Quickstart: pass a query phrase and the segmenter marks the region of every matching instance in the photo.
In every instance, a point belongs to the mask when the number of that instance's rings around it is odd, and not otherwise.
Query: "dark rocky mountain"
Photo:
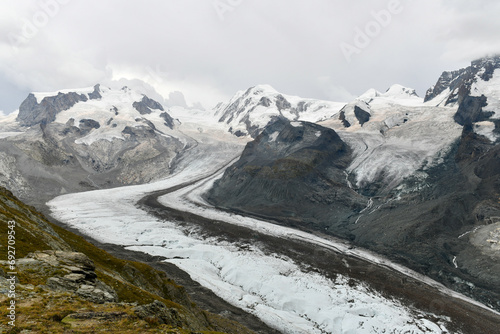
[[[239,161],[227,169],[222,179],[218,180],[215,186],[207,195],[209,200],[219,206],[248,212],[268,217],[276,217],[292,223],[301,220],[313,229],[321,229],[330,225],[329,221],[345,222],[352,213],[362,211],[368,200],[351,189],[344,173],[351,160],[351,150],[340,138],[335,131],[310,122],[291,122],[284,118],[279,118],[265,128],[263,132],[253,141],[248,144],[243,152]]]
[[[452,141],[449,148],[441,153],[435,163],[418,168],[388,188],[378,183],[373,187],[366,182],[361,189],[352,177],[348,179],[342,175],[361,173],[358,168],[350,166],[356,156],[348,145],[359,143],[366,146],[366,150],[359,150],[364,162],[377,158],[377,149],[368,155],[370,135],[360,132],[354,140],[343,142],[327,129],[304,123],[297,129],[282,120],[267,126],[261,135],[247,146],[240,160],[228,169],[207,195],[208,201],[222,208],[242,211],[306,230],[324,233],[351,240],[355,244],[375,251],[439,281],[496,309],[500,310],[500,162],[500,147],[498,137],[497,90],[489,84],[498,79],[499,57],[476,60],[468,69],[444,73],[434,88],[428,91],[427,101],[448,90],[446,104],[456,105],[454,121],[463,126],[462,134]],[[391,136],[403,141],[405,128],[399,124],[380,133],[374,142],[378,145]],[[426,109],[405,108],[405,124],[411,132],[422,128],[421,120],[411,125],[411,113]],[[376,123],[367,117],[372,111],[356,115],[355,104],[350,107],[353,120],[373,127]],[[315,131],[328,139],[328,145],[310,142],[307,134]],[[342,138],[353,139],[355,134],[339,133]],[[429,138],[416,138],[407,151],[420,140],[424,142]],[[387,160],[380,163],[389,166],[395,161]],[[391,139],[390,149],[396,149],[395,141]],[[390,116],[384,122],[389,125]]]

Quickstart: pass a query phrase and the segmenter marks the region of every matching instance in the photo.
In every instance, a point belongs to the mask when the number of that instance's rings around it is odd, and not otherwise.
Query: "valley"
[[[322,101],[281,94],[269,85],[260,85],[236,93],[233,98],[209,111],[177,106],[163,108],[163,97],[153,93],[157,101],[130,87],[110,88],[99,85],[82,89],[29,94],[16,113],[0,119],[0,185],[13,190],[15,195],[51,216],[59,226],[78,233],[119,258],[142,261],[165,272],[185,287],[194,301],[210,311],[239,322],[258,333],[377,333],[392,329],[394,333],[495,333],[500,317],[500,257],[498,253],[498,227],[500,188],[498,88],[500,61],[495,57],[474,61],[468,69],[444,73],[422,100],[413,89],[395,84],[383,93],[371,89],[349,103]]]
[[[200,197],[243,150],[243,143],[221,133],[217,141],[206,126],[200,132],[198,122],[190,124],[186,122],[180,130],[197,142],[179,160],[172,176],[162,181],[145,185],[120,188],[119,193],[113,189],[74,194],[58,197],[48,203],[53,216],[62,222],[103,244],[118,245],[129,251],[143,252],[178,267],[189,274],[191,278],[231,304],[259,317],[269,326],[286,333],[312,333],[333,332],[334,328],[363,331],[373,327],[379,329],[391,327],[423,333],[462,330],[469,332],[494,328],[498,314],[432,280],[365,250],[353,248],[351,244],[328,236],[302,232],[265,221],[215,209]],[[477,316],[483,320],[476,323]]]

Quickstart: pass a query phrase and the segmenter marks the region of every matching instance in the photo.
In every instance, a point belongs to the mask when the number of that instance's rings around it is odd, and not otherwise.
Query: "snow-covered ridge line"
[[[81,88],[73,89],[65,89],[52,92],[34,92],[32,93],[35,97],[37,99],[37,103],[41,103],[44,98],[46,97],[50,97],[57,96],[59,93],[64,94],[72,93],[88,95],[94,91],[94,86],[90,87]]]

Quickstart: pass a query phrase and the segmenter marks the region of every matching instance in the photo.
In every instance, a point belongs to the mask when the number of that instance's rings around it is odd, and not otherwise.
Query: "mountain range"
[[[146,96],[126,87],[116,90],[98,85],[86,89],[62,91],[51,93],[31,93],[20,106],[17,114],[4,121],[4,126],[11,130],[0,144],[3,163],[0,167],[4,176],[3,184],[16,192],[21,198],[30,200],[37,199],[44,201],[51,197],[68,192],[82,191],[92,189],[148,182],[169,175],[171,166],[176,155],[186,146],[186,142],[175,132],[175,120],[166,112],[161,104]]]
[[[355,245],[373,250],[478,299],[494,308],[499,308],[500,292],[498,242],[498,229],[500,225],[500,180],[498,90],[497,82],[500,78],[499,57],[476,60],[468,69],[443,73],[435,86],[428,91],[425,100],[419,99],[413,90],[394,85],[384,94],[371,90],[332,117],[317,124],[293,121],[282,117],[268,125],[246,147],[239,161],[229,167],[206,196],[207,200],[218,207],[279,221],[284,224],[314,233],[321,232],[352,241]]]
[[[112,89],[98,84],[88,88],[29,94],[15,113],[0,119],[0,185],[12,190],[17,197],[48,212],[45,203],[60,195],[99,189],[110,189],[174,178],[181,169],[193,171],[188,183],[200,177],[197,170],[206,170],[193,158],[230,138],[222,160],[221,174],[202,195],[207,206],[234,214],[241,214],[328,238],[340,238],[354,247],[366,249],[433,279],[500,312],[500,56],[492,56],[473,61],[468,68],[444,72],[422,99],[410,88],[395,84],[384,92],[371,89],[351,102],[322,101],[283,94],[268,85],[259,85],[237,93],[227,102],[218,104],[213,110],[187,109],[183,107],[166,107],[144,94],[131,88]]]

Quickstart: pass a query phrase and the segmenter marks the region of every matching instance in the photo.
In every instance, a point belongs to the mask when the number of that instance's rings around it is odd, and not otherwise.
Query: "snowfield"
[[[184,118],[179,130],[188,136],[193,144],[179,164],[176,173],[167,179],[150,184],[72,194],[57,197],[48,203],[54,217],[64,223],[101,242],[127,246],[128,249],[162,256],[188,273],[195,280],[232,304],[256,315],[269,325],[284,333],[440,333],[450,333],[446,328],[446,318],[434,322],[426,319],[433,318],[418,310],[406,308],[398,301],[386,298],[362,285],[350,286],[347,277],[339,276],[333,281],[316,273],[302,271],[298,264],[279,254],[266,254],[256,244],[238,245],[203,237],[193,228],[178,226],[175,222],[159,220],[136,206],[137,202],[148,193],[182,184],[194,180],[201,181],[160,198],[162,202],[177,209],[194,212],[206,217],[251,227],[265,233],[303,240],[346,253],[366,257],[372,262],[387,266],[393,266],[389,262],[361,250],[349,250],[347,245],[319,238],[302,232],[261,221],[217,211],[203,202],[200,196],[220,174],[222,168],[239,156],[245,142],[228,135],[216,124],[210,124],[207,118],[203,124],[199,122],[200,115],[193,113],[190,119]],[[395,265],[401,271],[414,275],[405,268]],[[439,284],[422,277],[429,284]]]
[[[332,119],[318,123],[323,126],[333,128],[339,135],[353,150],[354,158],[347,171],[355,175],[356,185],[359,187],[382,180],[388,191],[419,169],[425,170],[443,161],[451,146],[460,136],[463,128],[455,122],[453,117],[456,112],[457,107],[439,107],[424,105],[423,100],[414,96],[406,96],[402,97],[366,92],[364,99],[370,101],[371,115],[370,121],[362,126],[358,123],[348,128],[343,127],[340,120]],[[401,86],[395,85],[387,92],[393,92],[397,88],[404,90]]]

